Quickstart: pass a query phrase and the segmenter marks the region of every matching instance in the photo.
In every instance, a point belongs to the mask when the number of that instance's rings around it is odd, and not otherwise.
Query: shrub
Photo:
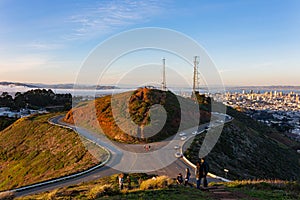
[[[115,188],[112,184],[106,184],[104,185],[97,185],[95,186],[89,191],[88,196],[89,199],[94,199],[98,198],[102,196],[109,195],[114,195],[119,193],[119,190]]]
[[[58,190],[56,190],[58,189],[54,190],[45,195],[45,199],[49,200],[53,200],[57,199],[58,194],[57,196]]]
[[[13,200],[15,196],[13,192],[7,191],[5,192],[0,192],[0,199],[3,200]]]
[[[174,180],[166,176],[160,176],[158,177],[154,177],[151,179],[146,180],[141,183],[140,188],[141,190],[154,189],[166,188],[169,187],[174,184]]]

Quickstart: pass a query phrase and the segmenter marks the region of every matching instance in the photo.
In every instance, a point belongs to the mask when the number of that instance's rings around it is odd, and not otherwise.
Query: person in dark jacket
[[[183,177],[181,173],[179,173],[176,179],[177,184],[181,185],[183,182]]]
[[[199,189],[200,189],[201,177],[200,173],[201,163],[198,161],[196,164],[195,172],[196,182],[196,188]]]
[[[209,166],[207,162],[206,162],[204,157],[202,158],[201,159],[200,174],[200,184],[201,182],[202,177],[203,179],[203,186],[206,187],[208,186],[207,175],[209,171]]]
[[[126,179],[128,185],[127,186],[130,191],[131,187],[131,179],[129,174],[127,177],[127,181]]]

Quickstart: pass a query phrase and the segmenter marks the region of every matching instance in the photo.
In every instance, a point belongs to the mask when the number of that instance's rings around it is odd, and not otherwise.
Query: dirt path
[[[257,200],[257,198],[254,198],[247,195],[241,192],[234,192],[230,191],[223,186],[220,186],[216,187],[209,187],[208,189],[204,189],[204,190],[209,192],[210,193],[209,197],[213,199],[220,200],[237,200],[242,199]]]

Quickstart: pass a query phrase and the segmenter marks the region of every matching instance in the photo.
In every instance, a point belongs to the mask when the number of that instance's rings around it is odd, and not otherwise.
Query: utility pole
[[[165,58],[162,59],[163,64],[163,68],[162,79],[162,90],[165,91],[166,91],[166,81],[165,66]]]
[[[197,60],[198,56],[195,56],[194,59],[194,66],[193,81],[193,94],[195,95],[197,91],[199,88],[199,83],[198,79],[199,81],[198,77],[199,73],[198,72],[198,67],[199,61]]]

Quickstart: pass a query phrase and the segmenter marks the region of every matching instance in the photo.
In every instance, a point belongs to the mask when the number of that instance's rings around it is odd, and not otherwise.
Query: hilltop
[[[232,122],[225,124],[220,137],[217,143],[211,152],[208,154],[207,159],[210,164],[211,172],[225,177],[224,169],[229,169],[228,178],[233,180],[254,179],[271,179],[294,180],[300,180],[300,155],[296,151],[300,146],[300,144],[281,134],[276,130],[254,120],[243,113],[228,107],[226,112],[234,118]],[[211,132],[197,136],[194,140],[190,148],[189,147],[185,153],[187,158],[195,163],[198,159],[198,154],[205,135],[208,134],[214,134],[213,128]]]
[[[211,116],[209,112],[202,109],[193,100],[177,96],[169,91],[163,91],[155,89],[143,88],[136,89],[137,90],[115,95],[113,103],[113,107],[118,113],[114,116],[112,109],[112,97],[111,95],[99,98],[93,101],[85,102],[80,104],[67,113],[64,119],[65,122],[74,123],[74,112],[76,115],[76,124],[105,134],[109,138],[118,142],[131,143],[153,142],[165,139],[173,135],[178,132],[180,124],[181,122],[181,129],[184,130],[199,124],[199,109],[200,111],[200,123],[204,123],[209,121]],[[163,106],[166,112],[166,122],[156,135],[147,135],[147,133],[156,132],[156,128],[151,125],[159,124],[163,120],[159,114],[156,119],[150,118],[156,114],[154,113],[160,111],[162,107],[155,107],[155,105],[159,105]],[[130,116],[126,117],[124,113],[129,112]],[[127,109],[126,103],[129,97],[129,104]],[[99,130],[98,123],[100,124],[102,130]],[[122,129],[117,125],[122,123]],[[131,121],[135,123],[133,126]]]
[[[37,115],[19,119],[17,121],[0,132],[0,191],[14,188],[39,182],[85,170],[99,163],[100,162],[88,152],[80,138],[76,133],[71,130],[48,124],[48,119],[58,114],[59,113],[53,114],[41,115]],[[97,148],[97,151],[102,155],[104,160],[106,155],[102,149]]]

